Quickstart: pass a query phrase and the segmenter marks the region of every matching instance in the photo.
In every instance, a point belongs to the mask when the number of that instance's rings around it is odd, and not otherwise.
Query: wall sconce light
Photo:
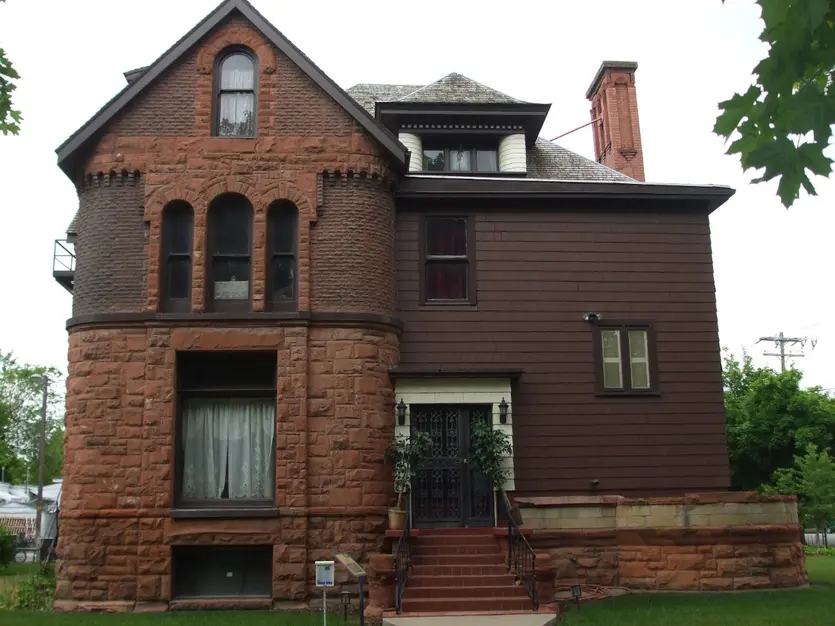
[[[407,406],[404,402],[402,398],[401,398],[400,402],[396,405],[397,411],[398,425],[402,426],[405,425],[405,421]]]
[[[506,424],[507,420],[508,408],[509,406],[504,397],[499,405],[499,416],[501,424]]]

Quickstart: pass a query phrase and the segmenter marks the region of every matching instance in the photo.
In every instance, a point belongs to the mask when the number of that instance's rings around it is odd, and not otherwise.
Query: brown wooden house
[[[645,183],[633,63],[603,62],[589,89],[597,160],[588,160],[538,136],[551,105],[523,102],[453,72],[429,85],[361,84],[344,91],[244,0],[227,0],[149,66],[128,72],[124,89],[58,148],[59,165],[77,186],[79,207],[62,247],[75,253],[54,274],[73,294],[67,395],[65,475],[57,593],[60,608],[173,608],[207,604],[265,606],[304,601],[312,590],[312,561],[348,551],[362,563],[386,546],[386,513],[395,496],[384,453],[396,434],[420,429],[431,433],[435,455],[410,494],[413,529],[494,527],[500,514],[492,489],[468,470],[470,426],[482,419],[512,437],[507,493],[513,498],[548,496],[658,496],[727,489],[728,476],[709,215],[734,193],[727,187]]]

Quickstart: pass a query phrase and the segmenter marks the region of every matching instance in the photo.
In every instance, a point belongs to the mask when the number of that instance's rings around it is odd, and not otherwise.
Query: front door
[[[493,522],[493,489],[488,480],[472,471],[469,464],[471,424],[477,421],[489,422],[491,414],[491,405],[410,405],[411,430],[429,433],[432,443],[432,457],[418,475],[411,496],[413,522],[416,527],[458,527],[491,526]]]

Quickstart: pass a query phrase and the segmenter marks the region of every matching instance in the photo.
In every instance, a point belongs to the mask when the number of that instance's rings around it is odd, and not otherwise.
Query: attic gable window
[[[424,143],[423,155],[424,159],[423,171],[434,172],[498,172],[498,159],[496,142],[485,142],[438,140],[426,139]]]
[[[255,117],[256,105],[255,88],[256,82],[254,57],[244,50],[235,50],[220,58],[216,78],[216,92],[215,131],[216,136],[247,137],[255,137]]]

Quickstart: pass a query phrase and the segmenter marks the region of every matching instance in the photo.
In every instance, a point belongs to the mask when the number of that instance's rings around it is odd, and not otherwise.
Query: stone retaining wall
[[[532,529],[531,544],[536,550],[549,553],[553,558],[557,584],[623,585],[637,590],[656,591],[716,591],[799,586],[808,582],[795,498],[729,492],[714,494],[691,494],[674,498],[629,499],[616,496],[586,497],[524,498],[517,499],[524,525]]]

